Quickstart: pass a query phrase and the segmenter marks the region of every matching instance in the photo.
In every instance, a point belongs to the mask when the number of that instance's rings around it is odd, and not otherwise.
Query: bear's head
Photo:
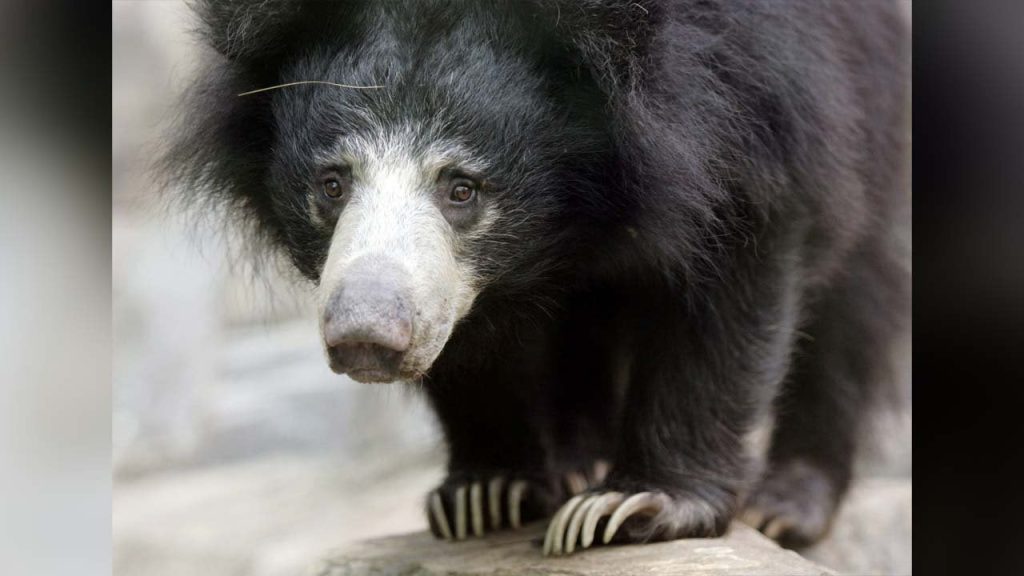
[[[332,370],[365,382],[412,379],[425,374],[484,289],[522,294],[571,265],[566,255],[582,240],[578,231],[603,217],[616,200],[605,193],[620,176],[599,75],[559,33],[561,15],[515,3],[465,2],[363,3],[211,2],[199,5],[206,40],[215,50],[189,105],[187,123],[170,157],[173,170],[201,196],[223,199],[288,256],[300,272],[316,284],[322,339]]]

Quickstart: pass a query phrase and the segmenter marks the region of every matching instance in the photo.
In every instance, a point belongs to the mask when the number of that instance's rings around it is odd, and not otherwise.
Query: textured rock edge
[[[778,576],[835,575],[833,571],[805,559],[794,552],[783,549],[754,530],[742,524],[734,524],[726,536],[714,539],[692,539],[636,546],[613,546],[596,548],[568,557],[544,558],[537,542],[543,535],[544,523],[536,523],[519,532],[494,534],[482,539],[472,539],[454,543],[435,540],[431,535],[421,532],[358,542],[337,552],[310,570],[310,576],[351,576],[508,575],[538,575],[543,574],[609,576],[644,574]]]

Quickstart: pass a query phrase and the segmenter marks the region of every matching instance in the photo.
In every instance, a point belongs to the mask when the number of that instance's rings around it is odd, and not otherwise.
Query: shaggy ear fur
[[[297,0],[192,0],[190,4],[198,19],[198,32],[204,44],[214,51],[205,54],[203,70],[184,96],[181,114],[168,134],[167,147],[155,166],[175,195],[169,199],[198,209],[199,213],[222,215],[226,211],[243,227],[257,254],[287,245],[289,240],[279,223],[268,186],[270,158],[274,135],[270,99],[261,97],[238,97],[240,93],[278,83],[282,59],[295,52],[304,38],[313,38],[325,28],[337,29],[339,22],[349,19],[351,6],[340,1],[312,2]]]
[[[203,70],[184,95],[180,114],[168,134],[167,146],[156,164],[157,171],[164,176],[166,189],[174,193],[168,200],[195,209],[197,213],[219,218],[226,212],[244,229],[252,254],[261,254],[281,245],[286,238],[277,223],[268,183],[269,152],[273,143],[273,127],[268,98],[239,98],[238,93],[274,84],[277,80],[279,59],[286,56],[305,29],[309,3],[293,0],[193,0],[190,4],[199,21],[197,31],[205,45],[214,50],[204,55]]]
[[[248,59],[271,56],[282,53],[287,49],[296,26],[304,11],[302,2],[298,0],[268,0],[260,2],[249,0],[197,0],[191,5],[201,22],[201,33],[208,44],[220,53],[230,59]]]

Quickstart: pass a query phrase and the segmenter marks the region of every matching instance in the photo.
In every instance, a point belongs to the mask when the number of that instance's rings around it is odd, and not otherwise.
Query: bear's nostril
[[[404,306],[396,306],[386,314],[374,314],[364,318],[356,314],[334,314],[325,317],[324,330],[324,340],[327,347],[350,346],[374,346],[400,353],[407,351],[411,347],[412,333],[412,322],[404,311]]]
[[[331,367],[335,372],[348,374],[355,379],[361,381],[389,381],[394,379],[399,371],[403,353],[374,344],[362,343],[345,343],[328,348]]]

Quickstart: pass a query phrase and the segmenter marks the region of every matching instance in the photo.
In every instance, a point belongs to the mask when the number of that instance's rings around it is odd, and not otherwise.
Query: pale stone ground
[[[437,542],[424,532],[364,542],[334,556],[309,572],[316,576],[436,576],[456,574],[463,576],[538,576],[554,574],[561,576],[633,576],[640,574],[655,576],[695,576],[712,574],[716,576],[830,576],[835,572],[808,561],[791,551],[783,550],[754,530],[741,524],[734,525],[724,537],[715,539],[694,539],[655,543],[644,546],[622,546],[593,548],[584,553],[546,558],[539,553],[535,540],[543,536],[544,523],[537,523],[517,533],[507,533],[451,544]]]

